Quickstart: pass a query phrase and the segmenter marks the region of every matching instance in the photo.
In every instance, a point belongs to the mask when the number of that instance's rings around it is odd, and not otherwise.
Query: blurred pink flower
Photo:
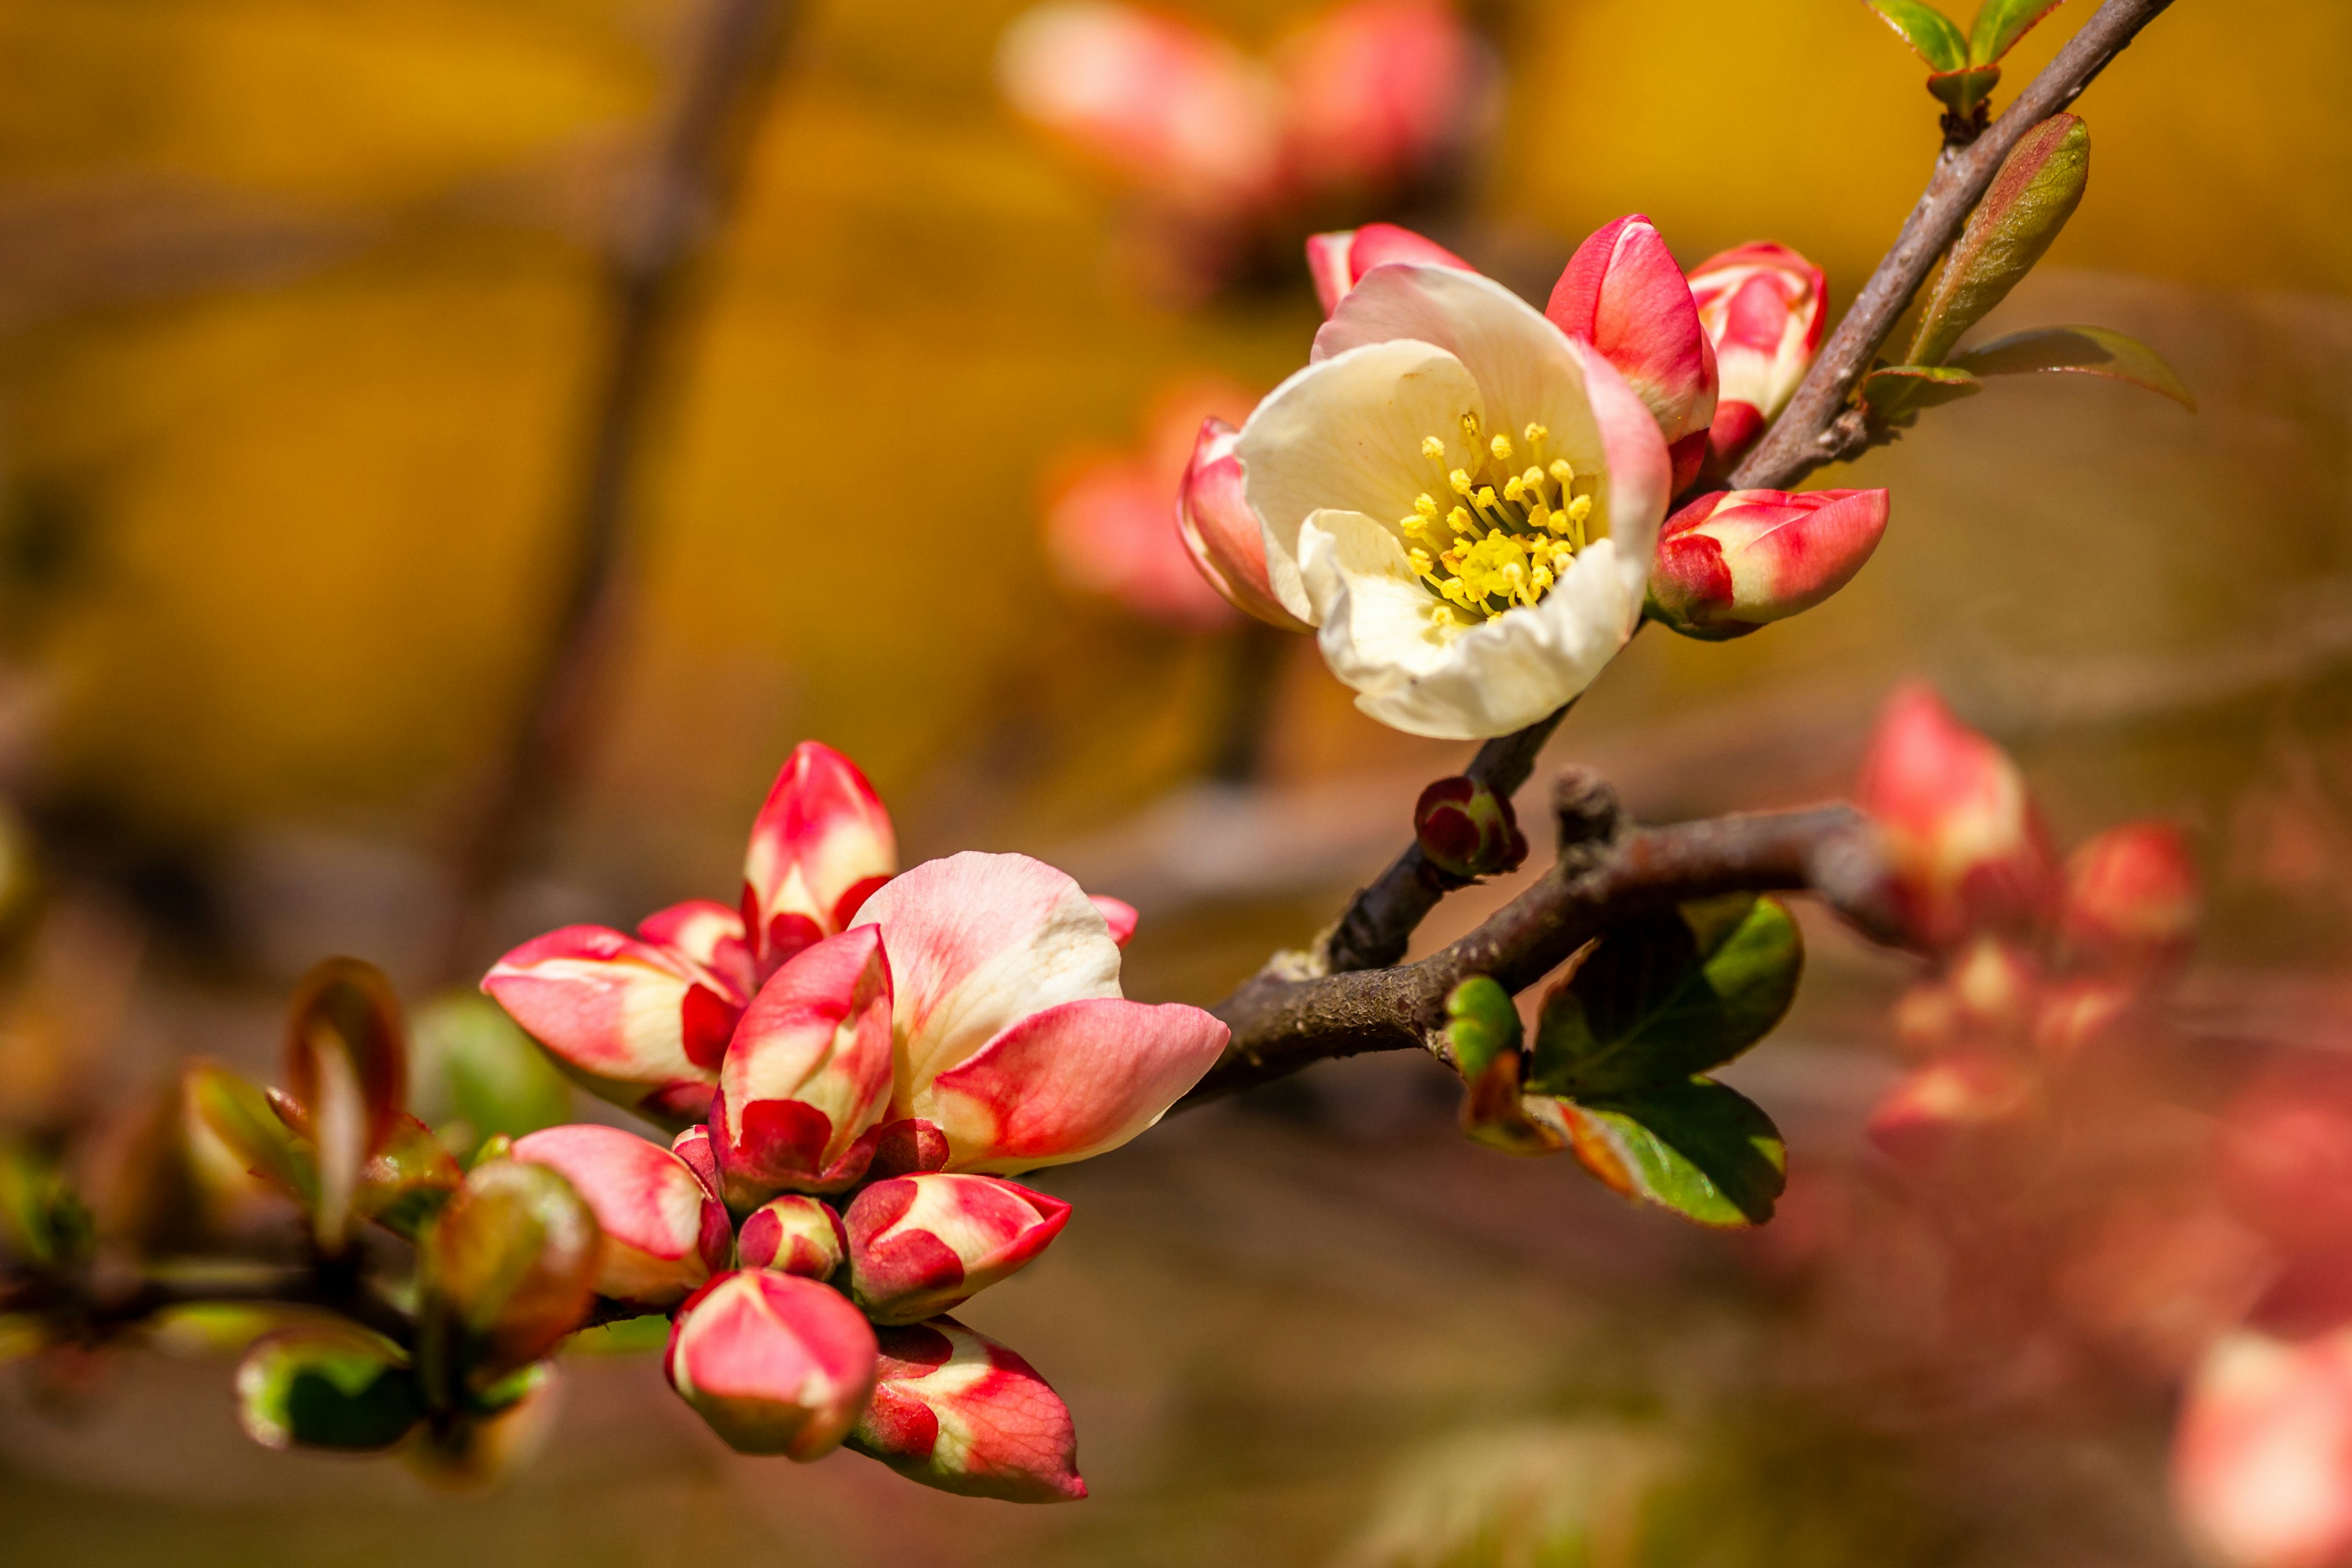
[[[2212,1346],[2190,1384],[2175,1437],[2172,1466],[2173,1497],[2187,1526],[2223,1562],[2242,1568],[2338,1568],[2352,1558],[2352,1325],[2306,1341],[2294,1342],[2245,1331],[2228,1335]]]
[[[1478,109],[1480,62],[1475,41],[1451,6],[1437,0],[1358,0],[1326,13],[1285,42],[1276,60],[1285,91],[1286,173],[1294,185],[1308,190],[1391,186],[1408,183],[1461,144]]]

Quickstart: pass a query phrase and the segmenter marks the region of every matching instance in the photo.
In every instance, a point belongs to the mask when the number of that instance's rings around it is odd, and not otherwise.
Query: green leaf
[[[603,1240],[589,1208],[562,1177],[545,1166],[501,1159],[475,1168],[425,1234],[419,1250],[426,1286],[422,1358],[427,1385],[438,1407],[486,1390],[509,1374],[545,1355],[559,1340],[579,1327],[592,1305]]]
[[[1918,0],[1865,0],[1865,4],[1902,37],[1935,71],[1953,71],[1969,64],[1968,41],[1957,26],[1937,11]]]
[[[1946,259],[1904,361],[1914,366],[1940,365],[1962,336],[2001,301],[2043,256],[2080,202],[2087,179],[2090,142],[2086,125],[2074,115],[2058,114],[2029,130],[2007,158]]]
[[[1973,20],[1968,46],[1969,60],[1979,65],[1999,61],[2024,35],[2059,5],[2063,0],[1983,0]]]
[[[423,1406],[404,1353],[388,1341],[348,1323],[301,1325],[266,1336],[248,1351],[235,1374],[240,1420],[248,1435],[267,1447],[280,1449],[300,1447],[346,1451],[380,1451],[399,1443],[423,1416]]]
[[[47,1268],[87,1254],[93,1238],[92,1223],[88,1211],[68,1184],[57,1161],[23,1138],[0,1133],[0,1255]]]
[[[2194,412],[2195,399],[2166,362],[2151,347],[2119,331],[2090,326],[2057,326],[2031,329],[2005,336],[1955,356],[1951,364],[1979,377],[2040,373],[2082,374],[2126,382],[2169,397]]]
[[[425,1223],[448,1201],[463,1181],[463,1172],[457,1160],[422,1121],[404,1114],[397,1121],[383,1149],[367,1163],[357,1202],[357,1211],[408,1240],[415,1240]]]
[[[306,1213],[317,1200],[318,1182],[315,1165],[300,1137],[276,1113],[264,1091],[223,1067],[202,1061],[190,1064],[184,1079],[184,1092],[201,1121],[247,1170],[305,1206]]]
[[[1999,82],[2001,69],[1996,65],[1969,66],[1958,70],[1932,73],[1927,80],[1927,89],[1954,114],[1963,120],[1970,120]]]
[[[1607,931],[1570,976],[1545,998],[1529,1090],[1582,1100],[1683,1079],[1729,1060],[1759,1040],[1781,1019],[1793,997],[1802,965],[1802,942],[1797,927],[1780,902],[1741,896],[1636,918]]]
[[[1578,1159],[1605,1184],[1627,1196],[1658,1205],[1699,1224],[1729,1228],[1761,1224],[1769,1219],[1785,1184],[1786,1147],[1776,1127],[1759,1107],[1724,1085],[1700,1078],[1601,1100],[1560,1105]]]
[[[1884,424],[1904,424],[1923,408],[1955,401],[1981,392],[1982,384],[1973,374],[1949,366],[1903,365],[1876,367],[1864,377],[1858,393],[1874,417]]]
[[[441,996],[420,1009],[415,1021],[413,1109],[436,1126],[461,1121],[475,1141],[502,1134],[515,1138],[569,1119],[570,1088],[545,1052],[497,1005],[477,992]],[[461,1155],[472,1152],[467,1142],[455,1144]]]

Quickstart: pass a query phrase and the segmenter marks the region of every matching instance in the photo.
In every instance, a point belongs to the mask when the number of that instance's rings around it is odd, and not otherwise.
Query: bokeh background
[[[0,30],[0,768],[53,896],[80,914],[56,957],[88,1021],[8,1055],[8,1114],[131,1094],[195,1050],[264,1068],[285,985],[330,952],[373,959],[420,1002],[523,935],[733,888],[744,825],[793,742],[817,737],[857,758],[892,806],[908,859],[963,847],[1031,851],[1143,909],[1128,993],[1207,1003],[1321,923],[1402,841],[1413,794],[1464,756],[1361,720],[1304,642],[1159,625],[1056,573],[1040,516],[1074,450],[1139,447],[1152,399],[1188,377],[1265,388],[1300,363],[1318,316],[1301,271],[1171,279],[1135,196],[1017,121],[992,64],[1013,0],[858,0],[806,6],[748,121],[716,219],[669,297],[622,499],[623,572],[559,789],[530,803],[492,897],[465,902],[467,839],[562,621],[615,321],[612,257],[709,14],[699,0],[4,0]],[[2068,1359],[2066,1327],[1936,1317],[1918,1220],[1866,1179],[1806,1201],[1808,1173],[1866,1168],[1860,1122],[1898,1069],[1882,1017],[1910,970],[1818,922],[1801,1011],[1739,1075],[1789,1131],[1798,1193],[1772,1232],[1726,1238],[1625,1206],[1564,1162],[1509,1163],[1460,1142],[1444,1076],[1427,1062],[1371,1058],[1199,1114],[1049,1184],[1080,1207],[1063,1243],[970,1310],[1069,1396],[1094,1500],[1037,1513],[922,1493],[852,1456],[805,1469],[731,1457],[667,1395],[650,1356],[576,1357],[564,1421],[541,1463],[487,1497],[447,1499],[393,1468],[262,1454],[236,1433],[223,1364],[136,1351],[68,1391],[17,1381],[0,1400],[0,1540],[37,1562],[1207,1563],[2187,1562],[2162,1490],[2170,1352]],[[2099,321],[2158,346],[2199,395],[2199,411],[2074,377],[2002,384],[1821,482],[1890,487],[1895,521],[1868,569],[1822,610],[1727,646],[1643,637],[1574,714],[1549,760],[1600,765],[1653,818],[1821,798],[1843,789],[1885,690],[1923,675],[2025,762],[2062,840],[2149,814],[2190,826],[2211,892],[2191,1002],[2236,1028],[2326,1044],[2352,1023],[2352,10],[2183,0],[2091,89],[2091,191],[2048,261],[1988,327]],[[1579,237],[1627,210],[1649,213],[1684,260],[1772,237],[1821,262],[1842,309],[1915,200],[1937,142],[1916,61],[1851,0],[1508,0],[1475,11],[1494,64],[1491,136],[1427,203],[1449,244],[1538,300]],[[1200,0],[1181,14],[1265,49],[1314,6]],[[2073,0],[2011,59],[2021,81],[2089,11]],[[1510,888],[1453,900],[1421,938],[1444,942]],[[1870,1261],[1815,1268],[1821,1233],[1874,1235]],[[1255,693],[1263,728],[1237,770],[1231,730]]]

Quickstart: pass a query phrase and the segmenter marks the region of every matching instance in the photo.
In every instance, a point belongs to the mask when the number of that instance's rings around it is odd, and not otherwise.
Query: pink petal
[[[1131,905],[1109,895],[1090,895],[1090,901],[1105,916],[1113,942],[1123,949],[1132,937],[1139,920],[1139,911]]]
[[[1474,273],[1476,269],[1454,253],[1417,233],[1394,225],[1376,223],[1357,229],[1311,236],[1306,243],[1308,268],[1327,318],[1339,302],[1374,267],[1395,262],[1443,266]]]
[[[897,868],[895,837],[889,817],[868,782],[847,757],[811,741],[798,746],[782,769],[753,826],[745,862],[742,909],[750,939],[763,973],[814,940],[837,932],[849,923],[867,895]]]
[[[1022,1356],[948,1318],[879,1331],[879,1374],[873,1400],[849,1444],[912,1479],[953,1493],[1033,1503],[1084,1499],[1087,1490],[1076,1468],[1074,1424],[1064,1403]]]
[[[876,1372],[877,1344],[871,1329],[846,1299],[822,1283],[756,1268],[719,1275],[689,1299],[677,1313],[665,1357],[664,1370],[676,1389],[730,1446],[746,1454],[782,1454],[803,1463],[821,1457],[846,1437],[870,1396]]]
[[[596,1289],[601,1296],[657,1309],[677,1304],[725,1263],[733,1236],[725,1213],[687,1163],[669,1151],[625,1131],[593,1123],[543,1129],[515,1141],[512,1157],[552,1168],[566,1178],[593,1213],[605,1241]]]
[[[481,987],[592,1091],[675,1129],[701,1116],[717,1079],[716,1068],[739,1011],[724,982],[680,953],[597,926],[572,926],[549,933],[510,952],[486,975]]]
[[[1570,336],[1591,342],[1619,369],[1654,417],[1670,445],[1707,430],[1713,420],[1717,393],[1714,354],[1688,285],[1654,225],[1635,214],[1605,226],[1580,245],[1556,285],[1545,313]]]
[[[1078,591],[1108,597],[1138,615],[1183,630],[1214,631],[1236,625],[1226,589],[1200,564],[1167,476],[1146,460],[1122,456],[1087,464],[1055,488],[1045,502],[1045,540],[1057,576]]]
[[[754,962],[739,910],[709,900],[694,900],[666,907],[640,921],[635,931],[641,941],[676,950],[724,980],[735,990],[738,1003],[746,1002],[757,987]]]
[[[937,1077],[923,1112],[940,1123],[949,1138],[953,1169],[1012,1173],[1087,1158],[1118,1147],[1150,1127],[1214,1064],[1229,1038],[1228,1026],[1202,1010],[1180,1005],[1153,1005],[1114,998],[1074,1001],[1025,1016],[998,1036],[970,1060]]]
[[[1304,630],[1305,625],[1283,607],[1270,584],[1263,527],[1245,497],[1242,465],[1234,452],[1240,432],[1225,421],[1212,416],[1202,424],[1192,458],[1181,480],[1177,521],[1178,538],[1200,575],[1233,606],[1281,629]]]

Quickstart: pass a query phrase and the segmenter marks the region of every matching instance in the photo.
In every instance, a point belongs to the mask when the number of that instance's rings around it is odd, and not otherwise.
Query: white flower
[[[1373,268],[1347,296],[1318,336],[1311,363],[1266,397],[1240,432],[1245,498],[1264,531],[1269,585],[1286,611],[1315,626],[1327,661],[1368,714],[1407,732],[1444,739],[1494,737],[1533,723],[1581,692],[1631,636],[1640,617],[1656,537],[1671,494],[1671,463],[1656,422],[1615,368],[1490,279],[1449,268],[1396,263]]]

